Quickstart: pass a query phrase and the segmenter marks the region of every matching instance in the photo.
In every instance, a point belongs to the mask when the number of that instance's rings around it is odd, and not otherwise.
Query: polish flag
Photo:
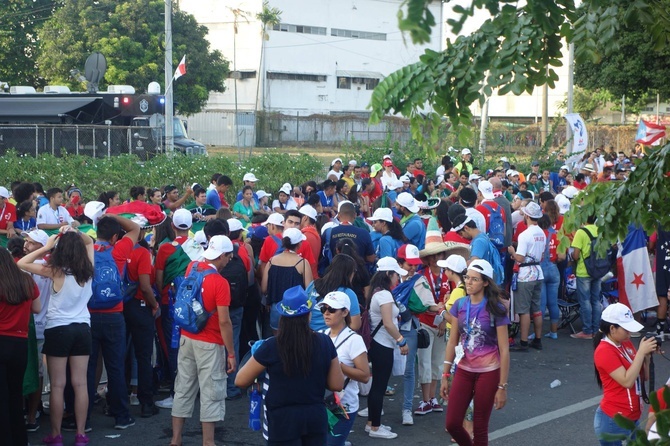
[[[658,141],[662,138],[666,136],[666,127],[664,126],[640,119],[640,120],[636,136],[636,142],[641,144],[648,145],[658,145],[653,143]]]
[[[617,269],[619,301],[629,307],[635,313],[658,305],[658,301],[648,252],[646,235],[643,229],[638,226],[629,225],[629,231],[624,241],[620,245],[617,261]]]
[[[186,56],[184,55],[176,69],[174,74],[174,78],[175,80],[182,76],[186,74],[186,62],[185,58]]]

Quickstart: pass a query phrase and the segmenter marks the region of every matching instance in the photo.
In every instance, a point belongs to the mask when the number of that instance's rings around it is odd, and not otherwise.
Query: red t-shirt
[[[482,204],[486,203],[489,206],[494,210],[500,209],[501,214],[503,223],[506,223],[506,215],[504,209],[500,208],[499,204],[492,200],[486,200],[475,208],[484,216],[486,225],[486,232],[489,228],[490,217],[491,213],[487,207]]]
[[[630,368],[632,361],[635,358],[636,350],[631,341],[624,341],[619,348],[606,341],[601,341],[594,353],[594,362],[603,385],[603,398],[600,404],[602,410],[608,417],[613,417],[618,413],[631,420],[637,420],[641,417],[640,396],[636,391],[636,384],[631,388],[625,388],[616,382],[609,374],[615,370],[623,366],[626,370]]]
[[[16,212],[16,206],[6,200],[5,201],[5,205],[0,210],[0,230],[6,230],[9,226],[13,226],[13,222],[17,221]]]
[[[413,175],[415,178],[421,175],[422,176],[423,176],[425,180],[426,176],[426,175],[425,171],[419,169],[415,169],[413,173]]]
[[[11,305],[5,302],[4,298],[0,298],[0,336],[8,336],[22,338],[27,338],[31,311],[32,300],[39,298],[39,290],[37,286],[33,281],[34,286],[32,299],[26,301],[17,305]]]
[[[151,284],[155,284],[155,274],[151,259],[151,253],[145,248],[140,246],[136,246],[131,253],[127,266],[128,270],[128,279],[133,282],[139,282],[139,275],[149,275]],[[144,294],[139,285],[134,299],[144,300]]]
[[[251,271],[251,262],[244,242],[239,240],[233,240],[232,243],[238,246],[238,254],[241,260],[242,261],[247,272]]]
[[[268,263],[271,258],[275,255],[278,247],[276,242],[272,236],[267,236],[264,242],[259,255],[259,262]],[[306,260],[310,266],[314,278],[318,278],[317,265],[312,253],[310,245],[303,242],[296,253]],[[281,233],[276,235],[281,238]]]
[[[471,240],[465,238],[460,235],[457,232],[449,231],[443,235],[443,241],[447,242],[451,241],[452,242],[464,243],[462,244],[470,245],[471,241]]]
[[[130,258],[135,243],[128,237],[124,237],[112,246],[112,255],[119,271],[120,276],[122,277],[124,269]],[[123,311],[123,301],[109,309],[100,309],[96,310],[88,308],[90,313],[115,313]],[[97,244],[93,247],[97,251],[104,248]]]
[[[446,302],[446,297],[451,291],[451,285],[444,271],[439,278],[433,275],[429,268],[425,268],[421,274],[425,277],[435,301],[436,305],[442,302]],[[434,326],[434,320],[437,313],[429,311],[419,314],[419,321],[430,326]],[[439,292],[435,289],[438,288]]]
[[[528,227],[524,220],[521,220],[517,225],[513,235],[513,242],[518,242],[518,238],[520,234],[528,228]]]
[[[373,190],[369,193],[370,204],[372,205],[376,199],[380,197],[382,195],[383,191],[382,184],[381,186],[381,182],[377,177],[373,178],[371,177],[372,182],[374,186]]]
[[[160,246],[155,259],[155,271],[164,271],[167,260],[176,250],[175,241],[179,246],[189,239],[187,236],[177,236],[173,242],[164,243]],[[168,304],[169,300],[168,292],[170,284],[165,282],[161,291],[161,304],[166,305]]]
[[[205,261],[199,263],[198,267],[201,272],[206,268],[211,268],[215,270],[215,274],[211,274],[204,278],[202,285],[202,297],[203,305],[206,311],[213,313],[202,331],[196,334],[181,330],[181,335],[194,340],[221,345],[225,345],[224,344],[219,325],[219,320],[217,306],[230,306],[231,299],[229,282],[219,274],[213,265]],[[186,275],[190,272],[194,262],[191,262],[187,268]]]
[[[564,219],[563,215],[560,215],[557,221],[553,226],[553,230],[554,228],[557,232],[561,230],[564,220]]]
[[[550,239],[549,252],[549,261],[555,264],[558,258],[557,255],[557,248],[559,244],[558,237],[557,239],[557,234],[555,231],[551,236],[551,238],[549,238],[549,232],[548,230],[544,230],[545,236]]]
[[[306,238],[305,243],[310,247],[314,259],[318,259],[321,251],[321,238],[317,231],[315,227],[311,226],[307,226],[301,230]]]

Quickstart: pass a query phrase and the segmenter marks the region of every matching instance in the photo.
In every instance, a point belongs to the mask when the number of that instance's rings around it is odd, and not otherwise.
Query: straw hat
[[[420,251],[420,257],[425,257],[447,251],[447,246],[443,240],[442,235],[435,217],[431,217],[428,222],[425,241],[425,245],[424,249]]]

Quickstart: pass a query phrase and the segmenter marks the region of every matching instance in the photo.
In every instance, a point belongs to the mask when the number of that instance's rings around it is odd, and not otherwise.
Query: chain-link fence
[[[14,150],[18,153],[37,156],[43,154],[61,155],[66,154],[86,155],[94,157],[105,157],[123,154],[134,154],[143,159],[163,151],[163,137],[161,128],[145,127],[58,125],[37,124],[33,125],[2,125],[0,127],[0,154],[4,154],[8,150]]]

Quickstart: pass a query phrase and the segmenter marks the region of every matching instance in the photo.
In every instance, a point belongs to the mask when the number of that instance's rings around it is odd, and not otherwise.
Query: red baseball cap
[[[383,161],[383,165],[386,166],[391,166],[393,165],[393,161],[390,159],[386,159]]]
[[[421,262],[419,251],[417,247],[411,244],[404,244],[398,249],[396,257],[412,265],[422,265],[422,260]]]

